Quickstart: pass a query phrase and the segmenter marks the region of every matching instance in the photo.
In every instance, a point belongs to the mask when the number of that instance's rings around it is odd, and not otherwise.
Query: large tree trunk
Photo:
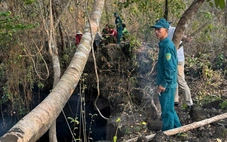
[[[176,47],[176,49],[178,49],[180,42],[184,34],[184,32],[188,26],[192,18],[195,14],[199,8],[203,3],[206,0],[195,0],[191,5],[184,13],[178,23],[173,37],[173,41]]]
[[[87,23],[85,27],[85,31],[82,37],[81,41],[73,58],[69,66],[62,77],[59,81],[56,86],[52,91],[40,104],[24,117],[17,123],[5,134],[0,138],[0,142],[32,142],[36,141],[47,131],[54,121],[58,116],[68,100],[73,92],[78,83],[90,53],[91,47],[95,33],[97,30],[101,16],[104,4],[104,0],[96,0],[93,6],[92,12],[90,16],[90,23]]]

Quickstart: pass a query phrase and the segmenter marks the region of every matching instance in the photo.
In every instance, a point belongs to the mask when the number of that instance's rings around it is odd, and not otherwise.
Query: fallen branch
[[[225,114],[222,114],[215,116],[211,118],[206,119],[201,121],[192,123],[181,127],[165,131],[163,133],[169,136],[174,135],[176,134],[185,132],[196,128],[201,127],[208,124],[221,120],[226,119],[227,117],[227,113],[223,113]],[[155,134],[151,134],[151,135],[146,136],[146,138],[149,142],[150,141],[154,138]],[[125,142],[136,142],[138,138],[139,137],[135,137],[135,138],[130,139]]]

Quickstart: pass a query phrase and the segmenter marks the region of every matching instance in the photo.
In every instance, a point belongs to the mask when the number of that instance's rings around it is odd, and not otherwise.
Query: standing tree
[[[52,1],[53,0],[49,0],[49,5],[50,17],[49,15],[50,21],[49,19],[50,23],[49,31],[47,31],[48,37],[49,41],[48,39],[49,51],[52,58],[53,67],[54,77],[53,88],[54,88],[60,79],[61,72],[60,67],[59,57],[58,54],[58,50],[55,38],[55,29],[54,24],[53,11],[52,6],[53,8]],[[57,142],[56,129],[56,118],[55,120],[52,124],[49,130],[49,141],[52,142]]]
[[[177,49],[178,49],[180,42],[184,33],[184,32],[188,26],[193,17],[199,8],[203,3],[206,0],[198,0],[194,1],[191,5],[184,13],[180,19],[178,23],[173,37],[173,41]]]
[[[180,42],[184,33],[184,32],[188,26],[193,17],[196,13],[197,11],[200,7],[205,1],[206,0],[195,0],[191,5],[184,13],[180,19],[178,23],[173,37],[173,41],[177,49],[178,49]],[[221,7],[219,8],[224,8],[225,6],[225,0],[215,0],[215,5],[217,8]],[[207,1],[212,5],[213,3],[208,0]]]
[[[59,32],[62,33],[61,29],[60,24],[60,18],[62,17],[63,13],[68,7],[71,1],[72,0],[69,0],[62,12],[57,18],[58,14],[54,14],[57,16],[54,18],[53,12],[57,13],[56,9],[56,7],[54,11],[52,8],[53,7],[57,6],[51,2],[53,1],[51,0],[49,2],[49,9],[50,13],[49,18],[50,24],[45,24],[44,22],[44,25],[50,25],[49,29],[49,31],[47,27],[45,27],[47,35],[48,35],[48,40],[49,52],[52,58],[53,67],[54,77],[53,88],[56,86],[60,79],[61,75],[61,70],[59,58],[58,49],[55,37],[56,35],[55,30],[57,27],[58,24],[59,28]],[[52,142],[57,142],[56,125],[56,119],[52,124],[49,130],[49,141]],[[61,33],[61,39],[63,39],[63,37]],[[58,19],[55,22],[54,19]],[[44,18],[43,21],[45,21]]]

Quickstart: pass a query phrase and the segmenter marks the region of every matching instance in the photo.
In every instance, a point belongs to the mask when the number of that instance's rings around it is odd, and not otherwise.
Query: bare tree
[[[72,0],[69,0],[67,4],[61,13],[58,17],[56,17],[57,19],[55,23],[54,22],[53,10],[52,7],[54,7],[52,0],[50,0],[49,3],[50,15],[49,17],[50,21],[50,25],[49,30],[48,32],[46,28],[46,31],[48,36],[49,50],[50,54],[52,58],[53,67],[54,77],[53,88],[54,88],[60,79],[61,73],[60,63],[59,59],[58,50],[57,44],[55,38],[55,30],[59,24],[61,18],[64,12],[68,7],[71,1]],[[49,130],[49,142],[57,142],[58,140],[57,141],[56,124],[56,118],[55,120],[52,124]]]
[[[60,63],[58,54],[58,50],[55,38],[55,31],[54,22],[52,6],[52,0],[49,0],[49,8],[50,14],[49,19],[50,17],[50,21],[49,34],[48,31],[47,31],[49,39],[48,41],[49,47],[49,51],[52,58],[53,68],[54,73],[54,77],[53,88],[54,88],[60,79],[61,71],[60,67]],[[56,129],[56,118],[55,120],[52,124],[49,130],[49,141],[52,142],[57,142]]]

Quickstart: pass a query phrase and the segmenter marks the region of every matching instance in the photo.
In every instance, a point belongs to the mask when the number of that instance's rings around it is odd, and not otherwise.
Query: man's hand
[[[160,94],[160,93],[165,91],[165,88],[163,86],[159,85],[157,89],[157,93]]]
[[[184,35],[182,38],[182,41],[188,42],[192,42],[190,41],[194,38],[188,35]]]

